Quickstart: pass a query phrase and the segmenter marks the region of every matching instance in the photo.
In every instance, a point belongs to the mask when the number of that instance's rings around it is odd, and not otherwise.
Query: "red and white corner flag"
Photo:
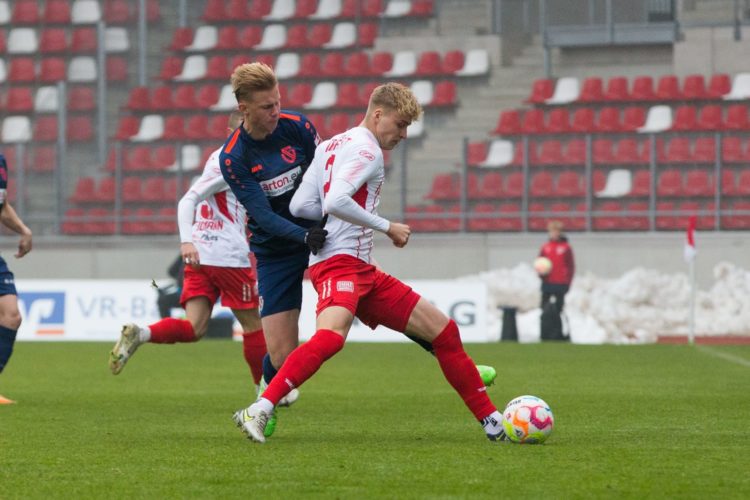
[[[686,240],[684,250],[684,255],[685,261],[689,263],[693,261],[697,253],[694,234],[696,225],[696,216],[690,216],[687,229],[686,236]]]

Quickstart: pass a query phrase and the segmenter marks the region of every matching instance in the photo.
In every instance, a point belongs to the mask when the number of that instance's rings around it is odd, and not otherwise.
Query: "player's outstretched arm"
[[[9,203],[5,201],[0,212],[0,222],[9,229],[17,233],[21,236],[18,246],[18,251],[14,256],[17,258],[21,258],[32,250],[32,232],[23,222]]]

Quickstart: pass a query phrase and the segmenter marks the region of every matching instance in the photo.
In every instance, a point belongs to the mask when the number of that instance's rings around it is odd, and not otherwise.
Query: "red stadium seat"
[[[666,152],[666,156],[663,160],[667,163],[688,163],[692,161],[692,156],[690,143],[690,139],[686,137],[675,137],[670,140]]]
[[[526,100],[525,102],[533,104],[542,104],[546,102],[546,100],[552,97],[554,92],[554,82],[550,79],[538,79],[533,82],[530,96]]]
[[[34,107],[34,100],[31,87],[10,87],[7,92],[7,103],[5,109],[10,113],[29,113],[33,111]]]
[[[220,96],[220,89],[216,86],[211,84],[207,84],[202,86],[198,91],[196,97],[196,103],[199,109],[207,109],[211,106],[215,105],[218,101]]]
[[[344,64],[344,57],[342,53],[338,52],[330,52],[325,55],[321,61],[319,75],[325,76],[331,78],[338,78],[345,73]]]
[[[721,220],[722,228],[729,229],[738,229],[745,230],[750,229],[750,215],[747,214],[743,215],[732,213],[735,211],[740,211],[750,212],[750,202],[744,201],[735,201],[731,206],[727,208],[731,211],[729,215],[723,216]]]
[[[631,202],[626,205],[625,210],[631,213],[626,216],[623,222],[625,229],[637,231],[647,230],[650,228],[650,224],[648,216],[649,207],[647,202]]]
[[[307,39],[305,47],[320,48],[331,40],[333,27],[331,25],[326,23],[327,24],[314,24],[307,35]]]
[[[389,52],[376,52],[372,57],[372,66],[371,73],[375,76],[379,76],[391,70],[393,63],[393,55]]]
[[[586,161],[586,142],[582,139],[573,139],[568,142],[563,158],[563,163],[570,165],[584,165]]]
[[[428,17],[433,14],[434,4],[433,0],[412,0],[412,7],[409,13],[409,16],[414,17]]]
[[[700,163],[708,163],[713,164],[716,160],[716,143],[714,137],[700,137],[695,140],[692,161]]]
[[[321,69],[321,62],[320,55],[316,53],[306,53],[301,56],[299,73],[298,71],[297,77],[316,78],[320,75]],[[345,70],[349,71],[349,64]]]
[[[545,122],[544,111],[540,109],[529,109],[524,114],[521,123],[521,132],[525,134],[534,134],[543,133],[546,131]]]
[[[684,131],[696,130],[698,128],[697,121],[697,112],[695,107],[691,105],[682,105],[675,110],[674,119],[672,128],[673,130]]]
[[[484,199],[493,199],[498,200],[504,195],[503,186],[503,182],[501,174],[498,172],[489,171],[491,172],[486,172],[482,178],[479,188],[479,196]]]
[[[362,47],[372,47],[376,38],[378,34],[378,25],[373,22],[363,22],[358,27],[358,36],[357,43]]]
[[[97,201],[95,190],[95,179],[92,177],[79,177],[76,183],[75,189],[69,200],[73,203],[88,203]]]
[[[434,177],[430,192],[426,195],[426,199],[446,201],[447,200],[456,200],[460,198],[460,190],[458,180],[456,177],[450,174],[438,174]]]
[[[34,59],[25,57],[17,57],[10,60],[10,65],[8,73],[8,81],[12,83],[25,83],[34,82],[36,79],[36,68]]]
[[[178,57],[168,56],[163,59],[160,73],[158,78],[162,80],[172,80],[176,76],[180,74],[182,69],[182,59]]]
[[[600,110],[598,119],[595,125],[595,130],[599,132],[616,132],[621,131],[622,127],[620,123],[620,116],[619,109],[612,107],[605,107]]]
[[[214,55],[208,59],[206,69],[205,79],[210,80],[220,80],[225,81],[230,73],[230,70],[227,57],[218,55]]]
[[[90,116],[73,116],[68,119],[67,126],[67,139],[72,142],[84,142],[92,140],[94,137],[94,130],[92,120]]]
[[[167,116],[164,122],[164,132],[161,138],[165,140],[179,140],[184,138],[185,134],[185,121],[182,115],[170,115],[172,116]]]
[[[252,7],[246,12],[250,19],[255,20],[259,20],[271,13],[273,5],[273,0],[256,0],[252,2]],[[239,6],[242,5],[247,6],[247,1],[235,0],[231,3],[237,6],[236,10],[240,12]],[[228,12],[231,13],[228,8]]]
[[[303,19],[308,17],[314,14],[317,10],[318,0],[297,0],[295,10],[293,17],[295,19]]]
[[[656,216],[656,228],[669,230],[680,229],[680,217],[675,214],[676,207],[674,202],[660,201],[656,204],[657,215]]]
[[[696,215],[696,228],[700,230],[709,230],[714,229],[716,225],[715,214],[715,205],[712,201],[702,206],[697,202],[690,201],[681,203],[679,207],[679,210],[684,213],[685,217],[682,217],[684,228],[687,228],[687,221],[684,219],[690,216]],[[697,214],[699,211],[708,213]]]
[[[522,227],[522,222],[520,214],[520,208],[518,204],[514,203],[504,203],[500,205],[498,212],[498,229],[504,231],[520,231]]]
[[[245,16],[245,12],[233,12],[231,13],[227,12],[224,0],[206,0],[201,18],[206,21],[211,22],[222,22],[228,19],[243,19]]]
[[[554,183],[552,175],[548,172],[543,171],[535,174],[531,177],[529,193],[532,197],[546,197],[555,196],[554,187]]]
[[[107,24],[116,25],[127,24],[134,18],[130,10],[130,4],[125,0],[106,0],[104,7],[104,19]]]
[[[617,163],[614,152],[614,148],[611,140],[607,139],[595,139],[592,143],[592,149],[593,163],[599,165],[608,165]]]
[[[723,137],[721,146],[722,154],[722,160],[727,163],[740,163],[748,160],[748,156],[745,151],[742,144],[742,139],[738,137],[729,136],[731,137]]]
[[[569,115],[567,107],[559,107],[551,110],[548,115],[547,132],[552,133],[565,133],[570,131]]]
[[[206,138],[213,139],[223,142],[226,140],[228,135],[227,130],[227,118],[224,114],[221,114],[213,116],[209,119],[208,130],[209,136]]]
[[[435,83],[433,101],[429,104],[432,106],[454,106],[457,102],[457,89],[455,81],[446,80]]]
[[[64,58],[54,57],[42,59],[39,74],[39,81],[46,83],[57,83],[58,81],[66,79],[66,72],[67,70]]]
[[[156,219],[153,223],[153,229],[155,233],[162,234],[173,234],[177,232],[177,211],[176,207],[170,206],[159,208],[156,214]]]
[[[436,51],[428,51],[421,53],[418,59],[415,74],[417,76],[433,76],[441,74],[442,71],[440,54]]]
[[[188,118],[185,127],[185,137],[189,139],[200,140],[204,140],[209,135],[208,130],[208,116],[204,114],[197,114],[199,115],[194,115]]]
[[[735,196],[737,193],[737,183],[735,177],[735,172],[730,169],[726,168],[722,170],[721,181],[721,192],[723,196]]]
[[[737,181],[736,190],[737,188],[736,194],[740,196],[750,196],[750,170],[742,170],[739,174]]]
[[[299,83],[292,88],[288,97],[288,106],[292,108],[297,108],[302,107],[312,99],[312,86],[307,83]]]
[[[192,43],[194,35],[194,30],[190,27],[176,27],[173,33],[171,42],[168,48],[174,51],[182,51]]]
[[[333,113],[328,119],[326,127],[330,136],[336,135],[345,131],[349,128],[350,118],[347,113]]]
[[[501,112],[497,125],[491,133],[498,135],[512,135],[521,133],[520,112],[517,110],[506,110]]]
[[[676,75],[665,75],[659,79],[656,90],[656,97],[660,100],[678,100],[683,98],[682,94],[679,88],[679,81]]]
[[[564,163],[562,149],[562,143],[558,140],[548,140],[541,143],[539,155],[535,164],[542,165],[559,165]]]
[[[614,159],[613,158],[614,163],[627,165],[628,164],[638,164],[642,163],[637,141],[635,139],[625,138],[618,141],[616,149],[616,153]]]
[[[682,94],[685,99],[694,100],[704,99],[709,97],[707,92],[703,75],[697,74],[693,74],[685,77]]]
[[[156,148],[153,154],[152,166],[158,170],[163,170],[175,164],[177,160],[176,157],[176,147],[172,145],[164,145]]]
[[[608,101],[626,101],[630,99],[628,88],[627,77],[613,77],[608,80],[606,91],[604,93],[603,98]]]
[[[597,77],[588,77],[583,82],[580,94],[579,93],[578,101],[583,102],[598,102],[605,99],[604,95],[602,78]]]
[[[630,191],[629,195],[632,196],[644,197],[649,195],[651,191],[651,178],[650,171],[646,170],[637,170],[633,176],[631,193]]]
[[[99,181],[96,191],[95,191],[97,200],[98,202],[107,203],[115,201],[116,194],[115,177],[105,177]]]
[[[468,220],[467,226],[470,231],[478,231],[482,232],[491,231],[497,231],[501,229],[498,218],[494,217],[497,211],[496,205],[486,202],[476,204]]]
[[[251,49],[258,45],[262,39],[263,28],[259,26],[246,26],[239,32],[238,39],[239,47],[237,48]]]
[[[39,2],[31,0],[17,0],[14,4],[11,20],[12,25],[37,24],[41,19],[39,8]]]
[[[723,129],[723,119],[721,105],[707,105],[700,109],[697,121],[696,127],[701,130],[715,131],[719,131]]]
[[[594,194],[601,191],[605,188],[607,180],[607,175],[604,170],[597,169],[592,171],[592,182],[591,182]]]
[[[371,0],[364,2],[360,2],[360,12],[361,16],[370,18],[374,18],[379,17],[384,10],[383,5],[383,0]]]
[[[132,116],[121,116],[117,131],[115,135],[115,139],[120,140],[127,140],[138,132],[140,124],[139,118]]]
[[[172,100],[174,105],[174,108],[180,110],[190,110],[198,107],[196,97],[195,87],[190,84],[182,84],[175,88]]]
[[[590,108],[579,108],[574,111],[571,123],[571,130],[574,132],[583,132],[583,133],[595,131],[594,122],[594,111]]]
[[[142,201],[152,203],[163,202],[165,199],[165,177],[157,176],[155,177],[151,177],[145,180],[142,185]]]
[[[111,82],[124,82],[128,76],[128,66],[127,59],[123,57],[109,56],[106,60],[106,78]]]
[[[364,52],[355,52],[350,54],[343,69],[344,75],[352,77],[366,77],[371,75],[369,56]]]
[[[657,99],[654,89],[653,78],[649,76],[639,76],[634,79],[631,94],[631,99],[638,101],[651,101]]]
[[[35,141],[39,141],[43,142],[48,141],[55,141],[58,137],[58,133],[57,116],[39,116],[35,119],[33,136]]]
[[[667,169],[660,173],[657,178],[657,194],[659,197],[668,196],[683,196],[683,187],[682,178],[680,170],[674,169]]]
[[[49,0],[46,2],[43,20],[45,24],[69,24],[71,21],[71,8],[68,0]]]
[[[213,50],[236,50],[238,46],[238,27],[233,25],[228,25],[219,27],[217,38],[217,43]]]
[[[735,104],[729,106],[727,109],[727,114],[726,119],[723,124],[724,128],[731,130],[746,130],[750,129],[750,121],[748,118],[748,107],[744,104]]]
[[[7,42],[5,36],[5,31],[0,30],[0,54],[4,54],[6,52],[7,46]]]
[[[534,202],[529,204],[528,230],[533,231],[542,231],[547,229],[547,218],[539,214],[547,211],[547,210],[544,204],[539,202]]]
[[[142,181],[140,177],[136,176],[123,177],[121,188],[121,195],[123,203],[136,203],[143,200],[142,193]]]
[[[731,91],[731,80],[728,74],[716,74],[711,77],[707,91],[707,97],[715,99],[720,99]]]
[[[684,195],[689,196],[702,196],[704,197],[713,196],[715,192],[715,186],[713,177],[707,170],[689,170],[685,176],[685,182],[683,188]]]
[[[636,106],[632,106],[624,109],[623,114],[622,127],[622,131],[629,132],[633,132],[646,123],[646,111],[644,108]]]
[[[73,30],[71,44],[71,51],[78,53],[84,53],[95,52],[98,44],[96,30],[90,27],[80,27]]]
[[[480,142],[468,143],[467,154],[467,165],[475,167],[484,162],[487,156],[488,151],[488,147],[487,142]]]
[[[465,56],[463,51],[459,50],[454,50],[445,53],[442,61],[441,70],[441,74],[451,75],[462,69],[465,63]]]
[[[573,171],[564,171],[559,174],[556,184],[555,190],[556,196],[567,197],[579,197],[584,195],[583,178],[577,173]]]
[[[298,49],[306,47],[308,43],[307,34],[307,26],[304,24],[291,25],[287,30],[285,48]]]
[[[57,166],[57,158],[58,158],[56,146],[53,145],[49,146],[36,146],[33,150],[33,159],[29,159],[31,170],[35,172],[53,172]]]
[[[152,111],[159,111],[170,110],[175,108],[172,97],[173,87],[172,85],[162,85],[157,87],[153,88],[150,100],[149,109]]]
[[[150,171],[154,166],[151,161],[151,149],[147,146],[139,146],[127,151],[123,159],[123,170],[128,171]]]
[[[94,93],[94,88],[86,86],[76,86],[70,88],[68,95],[68,109],[72,111],[93,111],[96,107],[96,101]]]
[[[600,230],[607,231],[611,230],[624,229],[625,219],[622,214],[623,208],[621,202],[611,201],[606,201],[596,208],[595,211],[605,215],[594,215],[592,218],[592,225],[594,230]]]
[[[40,54],[48,54],[65,52],[68,48],[67,35],[65,29],[61,28],[49,28],[42,31],[39,47]]]
[[[524,187],[524,180],[523,173],[519,172],[511,172],[507,177],[505,181],[504,190],[505,196],[509,198],[519,198],[523,195]]]

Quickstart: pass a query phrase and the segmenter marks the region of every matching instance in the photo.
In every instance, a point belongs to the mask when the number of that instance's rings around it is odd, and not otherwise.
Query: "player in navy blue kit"
[[[13,273],[9,270],[4,259],[0,256],[0,374],[9,360],[12,353],[17,331],[21,323],[21,316],[18,308],[17,293],[15,286]],[[0,224],[21,235],[15,258],[21,258],[32,250],[32,232],[18,216],[7,200],[8,174],[8,167],[4,156],[0,153]],[[0,395],[0,405],[13,403],[13,401]]]
[[[302,176],[312,160],[319,138],[315,128],[302,114],[280,110],[280,96],[275,75],[271,68],[261,63],[248,63],[236,67],[230,80],[244,121],[231,135],[221,150],[220,163],[223,176],[237,198],[246,209],[248,216],[248,227],[251,232],[250,247],[257,260],[256,268],[260,301],[260,313],[268,351],[264,364],[261,392],[271,380],[288,355],[298,345],[298,322],[302,299],[302,281],[310,252],[316,253],[324,244],[326,231],[317,226],[317,222],[293,217],[289,210],[289,203]],[[273,426],[266,432],[273,433]]]

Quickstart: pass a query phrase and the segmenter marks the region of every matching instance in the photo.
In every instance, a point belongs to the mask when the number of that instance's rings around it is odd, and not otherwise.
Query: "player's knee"
[[[22,318],[18,309],[8,311],[4,311],[0,312],[0,325],[12,330],[18,330],[20,327],[22,322]]]
[[[196,322],[191,322],[196,340],[200,340],[203,336],[204,337],[208,329],[208,321],[198,321]]]
[[[433,347],[436,349],[458,350],[463,348],[458,327],[454,320],[449,319],[448,322],[435,338],[432,342]]]

